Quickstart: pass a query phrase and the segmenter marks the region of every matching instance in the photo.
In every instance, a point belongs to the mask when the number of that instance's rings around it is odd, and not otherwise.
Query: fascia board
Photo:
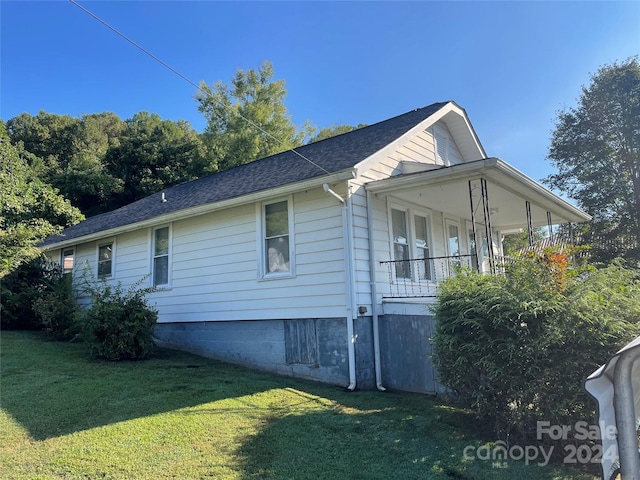
[[[555,194],[499,158],[494,157],[424,172],[399,176],[371,182],[365,184],[365,189],[374,193],[387,193],[399,189],[419,188],[420,186],[438,184],[445,184],[473,178],[475,176],[485,176],[497,182],[503,189],[511,191],[514,195],[522,196],[521,192],[508,186],[508,181],[513,181],[536,194],[540,198],[566,211],[583,222],[591,221],[592,217],[586,213]]]
[[[320,187],[325,183],[344,181],[354,179],[354,169],[348,169],[332,174],[286,185],[220,201],[188,208],[153,217],[145,220],[101,231],[67,240],[63,240],[46,246],[41,250],[48,251],[85,243],[141,229],[205,214],[214,211],[261,201],[270,197],[286,195],[312,188]]]

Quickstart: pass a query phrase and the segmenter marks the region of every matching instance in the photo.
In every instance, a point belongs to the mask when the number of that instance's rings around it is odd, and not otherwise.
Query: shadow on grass
[[[323,407],[314,412],[292,409],[273,414],[257,434],[246,438],[238,453],[245,479],[265,478],[274,479],[308,479],[313,480],[343,478],[356,479],[501,479],[526,478],[531,480],[590,479],[594,477],[575,470],[554,465],[539,466],[535,460],[528,465],[521,461],[498,462],[478,459],[465,459],[465,446],[477,448],[485,444],[479,437],[478,425],[470,413],[441,403],[436,399],[422,395],[403,392],[361,392],[348,393],[343,390],[304,382],[297,392],[303,399],[317,395],[317,400]]]
[[[154,358],[138,362],[106,362],[91,360],[86,345],[51,342],[38,334],[23,332],[2,332],[1,347],[2,408],[26,429],[34,440],[40,440],[128,420],[199,405],[223,399],[246,396],[279,386],[270,376],[177,351],[160,350]]]

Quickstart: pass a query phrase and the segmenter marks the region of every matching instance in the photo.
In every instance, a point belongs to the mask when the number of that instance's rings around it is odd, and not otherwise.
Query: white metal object
[[[640,355],[640,336],[623,348],[604,365],[588,377],[585,383],[585,389],[598,403],[598,422],[600,427],[603,457],[601,461],[602,475],[605,480],[609,480],[615,472],[619,461],[622,480],[640,480],[640,455],[638,451],[637,424],[640,411]]]

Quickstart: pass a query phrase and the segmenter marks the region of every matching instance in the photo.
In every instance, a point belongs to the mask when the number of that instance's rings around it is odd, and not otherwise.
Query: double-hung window
[[[409,243],[407,223],[407,212],[402,210],[392,209],[391,212],[395,268],[396,278],[411,278],[411,271],[410,264]]]
[[[421,262],[417,263],[418,272],[417,273],[420,279],[432,280],[431,252],[429,238],[429,222],[427,216],[415,215],[414,214],[415,236],[416,259],[421,259]]]
[[[432,280],[433,273],[430,243],[430,221],[427,215],[417,213],[409,209],[391,208],[390,214],[393,249],[393,258],[395,266],[395,278],[417,281],[424,280]]]
[[[113,241],[108,243],[100,244],[98,246],[98,254],[97,269],[98,277],[108,277],[113,275],[113,271],[114,249],[115,245]]]
[[[64,248],[61,253],[61,263],[63,270],[63,274],[68,274],[72,273],[74,267],[75,257],[75,252],[74,248]]]
[[[152,272],[153,286],[169,285],[169,270],[170,238],[170,228],[166,226],[164,227],[156,228],[153,232],[152,251],[153,255],[152,264]]]
[[[292,256],[292,227],[290,207],[290,200],[283,200],[272,203],[267,203],[263,204],[262,218],[263,218],[263,273],[265,277],[293,273]]]

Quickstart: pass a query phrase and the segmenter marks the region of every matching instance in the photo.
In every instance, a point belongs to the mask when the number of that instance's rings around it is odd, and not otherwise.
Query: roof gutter
[[[105,238],[160,224],[201,215],[222,209],[253,203],[269,196],[277,196],[290,194],[299,191],[323,186],[322,184],[354,179],[355,169],[348,169],[333,174],[320,177],[315,177],[305,181],[292,183],[266,190],[262,190],[249,194],[178,210],[144,220],[81,236],[59,241],[42,247],[44,251],[62,248]],[[170,202],[171,198],[164,198],[165,201]]]

